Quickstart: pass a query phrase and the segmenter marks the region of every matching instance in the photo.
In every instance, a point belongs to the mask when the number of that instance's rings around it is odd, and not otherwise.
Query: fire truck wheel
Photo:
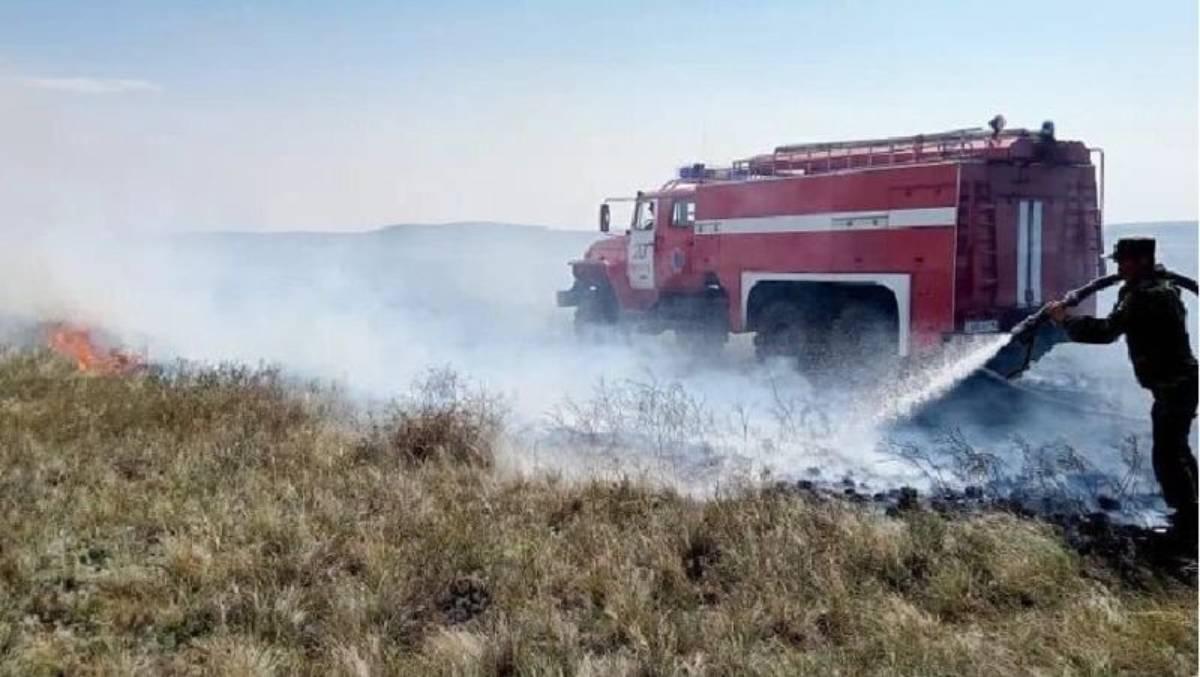
[[[799,357],[803,346],[803,311],[795,304],[784,301],[777,301],[769,304],[760,313],[760,326],[754,338],[755,352],[758,359],[763,360],[774,357]]]
[[[676,339],[686,353],[702,356],[713,356],[719,354],[723,349],[728,337],[727,332],[715,329],[699,328],[700,329],[676,330]]]
[[[866,367],[870,368],[888,363],[896,355],[896,335],[895,318],[882,310],[871,305],[863,303],[856,303],[847,307],[839,314],[832,327],[832,344],[836,355],[844,365],[856,368]]]
[[[616,324],[614,309],[607,299],[598,294],[590,294],[583,298],[576,308],[574,316],[574,327],[577,336],[590,340],[602,338],[611,334]]]

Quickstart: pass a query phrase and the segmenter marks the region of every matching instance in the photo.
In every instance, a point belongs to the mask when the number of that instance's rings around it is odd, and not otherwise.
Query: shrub
[[[359,457],[377,459],[390,457],[409,465],[418,465],[432,460],[490,468],[494,462],[493,446],[503,426],[505,409],[501,400],[478,387],[473,386],[454,371],[444,368],[430,370],[414,386],[409,396],[390,405],[382,415],[373,417],[359,444]]]

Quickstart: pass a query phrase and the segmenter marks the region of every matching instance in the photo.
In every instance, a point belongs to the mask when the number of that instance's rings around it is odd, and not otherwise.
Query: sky
[[[1013,126],[1035,127],[1052,118],[1060,135],[1105,148],[1108,163],[1106,221],[1197,219],[1198,95],[1197,8],[1194,0],[1150,2],[751,2],[339,2],[69,2],[4,0],[0,13],[0,234],[201,230],[358,230],[396,223],[488,220],[590,229],[601,198],[658,186],[684,163],[722,164],[788,143],[907,134],[975,126],[1002,112]]]

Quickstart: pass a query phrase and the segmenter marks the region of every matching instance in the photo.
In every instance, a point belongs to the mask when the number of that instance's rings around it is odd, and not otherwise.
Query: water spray
[[[981,369],[1010,340],[1002,335],[991,335],[964,352],[956,354],[943,364],[921,371],[914,377],[900,383],[896,390],[901,394],[886,403],[875,418],[879,422],[889,422],[907,418],[927,404],[941,397]]]

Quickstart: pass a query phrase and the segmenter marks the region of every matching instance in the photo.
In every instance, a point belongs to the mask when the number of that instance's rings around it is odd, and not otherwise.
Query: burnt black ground
[[[1115,521],[1109,513],[1120,509],[1120,505],[1110,505],[1112,511],[1055,510],[1045,503],[1023,501],[1020,497],[996,497],[973,485],[960,491],[945,489],[926,495],[909,486],[871,493],[863,490],[850,478],[839,483],[829,484],[805,480],[777,483],[773,490],[796,496],[800,500],[817,502],[844,501],[900,519],[922,512],[932,512],[950,519],[964,519],[989,513],[1001,512],[1051,525],[1067,544],[1088,561],[1101,564],[1109,573],[1135,585],[1146,586],[1165,578],[1179,580],[1193,586],[1197,586],[1197,550],[1195,535],[1189,540],[1165,528],[1149,528]]]

